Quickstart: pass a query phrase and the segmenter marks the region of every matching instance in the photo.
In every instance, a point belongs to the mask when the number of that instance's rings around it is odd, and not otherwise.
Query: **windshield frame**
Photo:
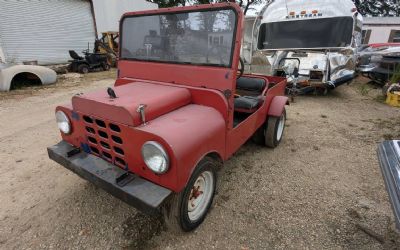
[[[119,56],[119,60],[146,62],[154,63],[171,64],[185,65],[194,66],[205,66],[223,68],[232,68],[234,60],[234,56],[235,52],[237,36],[238,19],[239,19],[237,11],[233,6],[225,6],[221,7],[216,7],[200,9],[181,10],[175,11],[170,11],[170,9],[159,9],[153,13],[137,13],[139,14],[132,13],[128,13],[123,15],[120,21],[119,27],[120,31],[119,40],[120,41],[118,54]],[[125,19],[138,17],[145,16],[154,16],[169,15],[186,13],[201,12],[220,11],[223,10],[229,10],[233,12],[235,19],[232,36],[232,42],[230,54],[229,63],[225,65],[209,63],[195,63],[174,61],[160,60],[143,59],[137,58],[132,58],[122,57],[123,39],[123,26]]]
[[[259,27],[259,31],[261,30],[261,26],[263,25],[267,25],[271,23],[279,23],[290,22],[301,21],[314,20],[316,21],[322,19],[344,18],[352,18],[353,20],[351,32],[351,38],[350,43],[348,46],[340,47],[304,47],[282,48],[277,48],[267,49],[261,48],[259,47],[261,32],[258,32],[256,43],[257,45],[257,50],[262,51],[283,51],[304,50],[332,50],[339,49],[337,50],[353,47],[354,45],[354,32],[355,26],[354,17],[352,16],[335,16],[331,17],[316,18],[298,19],[293,19],[278,21],[261,23]]]

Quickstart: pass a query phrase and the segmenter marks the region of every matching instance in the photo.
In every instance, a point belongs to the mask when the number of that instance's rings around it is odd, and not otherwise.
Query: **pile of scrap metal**
[[[399,74],[400,60],[400,43],[391,43],[389,44],[373,44],[368,46],[359,52],[359,57],[357,70],[364,76],[369,78],[373,81],[381,85],[385,85],[391,78]]]
[[[18,65],[4,64],[0,64],[0,91],[8,91],[14,88],[18,81],[33,82],[39,84],[46,85],[55,83],[57,79],[57,75],[55,71],[46,67],[42,66],[34,65]]]

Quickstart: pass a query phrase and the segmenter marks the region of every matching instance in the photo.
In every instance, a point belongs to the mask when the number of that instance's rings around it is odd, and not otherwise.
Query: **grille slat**
[[[106,128],[106,123],[104,121],[97,119],[95,121],[98,126],[102,128]]]
[[[110,123],[109,126],[112,131],[119,133],[121,132],[121,130],[119,126],[112,123]]]
[[[123,142],[121,138],[117,136],[113,135],[111,137],[114,142],[119,144],[123,144]]]
[[[100,118],[83,115],[84,124],[84,128],[91,153],[104,159],[122,168],[126,167],[125,153],[124,148],[123,141],[120,135],[122,130],[120,126],[113,123],[110,123]]]
[[[90,133],[91,134],[95,134],[95,130],[91,127],[86,126],[86,131]]]
[[[106,132],[99,130],[98,131],[99,136],[105,139],[108,139],[108,134]]]

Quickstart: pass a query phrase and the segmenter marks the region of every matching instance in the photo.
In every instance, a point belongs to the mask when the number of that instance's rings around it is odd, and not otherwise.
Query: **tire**
[[[282,139],[286,120],[286,110],[284,109],[280,117],[269,117],[267,121],[267,125],[265,135],[265,144],[267,147],[274,148],[278,146]]]
[[[205,157],[198,163],[187,185],[180,193],[174,194],[172,198],[162,207],[162,213],[166,224],[169,229],[175,232],[185,231],[186,232],[193,230],[199,226],[204,220],[213,201],[217,179],[215,170],[218,164],[218,162],[209,157]],[[194,198],[193,189],[196,183],[200,188],[195,191],[200,192],[196,198]]]
[[[82,65],[79,65],[77,69],[79,73],[85,74],[89,73],[89,69],[88,65],[84,64],[80,64]]]

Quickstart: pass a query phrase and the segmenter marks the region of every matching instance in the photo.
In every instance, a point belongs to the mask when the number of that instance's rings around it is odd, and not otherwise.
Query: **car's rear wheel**
[[[282,139],[285,126],[286,118],[286,110],[284,109],[280,117],[268,117],[266,129],[265,134],[265,144],[267,147],[274,148],[278,146]]]
[[[84,64],[82,64],[78,66],[78,72],[84,74],[85,74],[89,73],[89,69],[88,65]]]
[[[203,222],[212,203],[215,192],[216,182],[216,174],[215,170],[217,166],[218,162],[209,157],[205,157],[199,162],[192,175],[187,185],[184,190],[177,194],[174,194],[170,201],[162,208],[162,211],[164,219],[168,228],[174,231],[190,231],[198,227]]]

